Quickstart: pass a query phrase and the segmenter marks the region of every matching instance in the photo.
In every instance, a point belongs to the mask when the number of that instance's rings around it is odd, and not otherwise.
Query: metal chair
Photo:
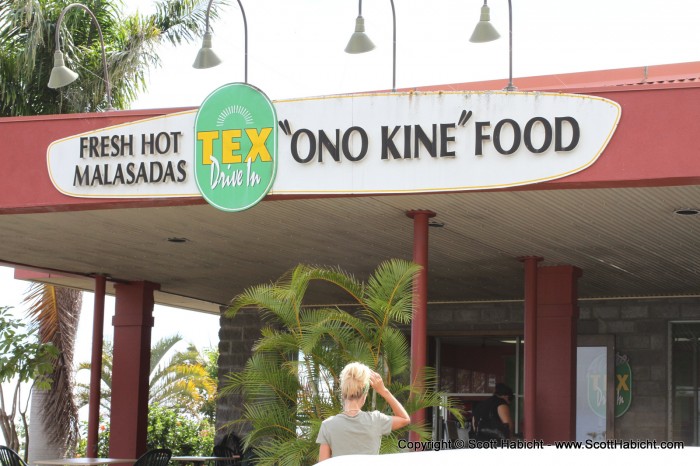
[[[445,430],[445,438],[450,441],[455,442],[459,440],[458,429],[459,425],[457,421],[453,420],[444,420]]]
[[[213,451],[213,456],[227,458],[231,458],[228,460],[215,460],[215,466],[238,466],[244,464],[242,463],[243,453],[241,448],[239,452],[227,446],[223,445],[215,445]]]
[[[169,449],[153,449],[148,451],[141,456],[137,460],[134,464],[134,466],[167,466],[169,462],[173,452]]]
[[[27,466],[27,465],[16,452],[9,448],[5,446],[0,446],[0,465],[5,466]]]

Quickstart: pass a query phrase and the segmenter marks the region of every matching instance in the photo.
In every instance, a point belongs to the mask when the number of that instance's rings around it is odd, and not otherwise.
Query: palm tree
[[[429,371],[420,386],[409,386],[410,355],[408,342],[398,326],[410,323],[412,312],[412,282],[420,266],[403,260],[391,260],[380,265],[365,284],[338,268],[324,268],[299,265],[275,283],[253,286],[234,298],[226,315],[232,318],[243,307],[254,307],[260,310],[269,327],[264,328],[243,371],[227,375],[219,394],[242,393],[245,400],[242,418],[234,423],[250,423],[252,429],[244,438],[245,448],[253,448],[260,465],[287,464],[303,465],[316,463],[318,456],[318,446],[315,441],[322,420],[343,410],[337,391],[340,371],[350,361],[361,361],[382,375],[386,384],[410,413],[419,409],[443,404],[441,395],[430,388],[434,386],[434,373]],[[328,282],[347,293],[354,306],[350,311],[338,308],[317,308],[303,305],[306,292],[311,282]],[[425,425],[412,425],[383,438],[381,452],[397,451],[397,438],[412,429],[423,437],[429,435]],[[374,394],[368,408],[389,412],[384,400]],[[460,416],[449,401],[445,406]]]
[[[61,454],[74,448],[79,435],[78,426],[78,410],[73,398],[73,367],[74,345],[82,302],[82,292],[74,289],[53,286],[35,282],[29,289],[24,299],[28,307],[27,313],[38,326],[40,343],[52,343],[60,353],[53,363],[52,383],[49,390],[33,390],[32,397],[31,433],[39,431],[39,435],[27,435],[27,445],[31,437],[41,441],[41,453],[52,454]],[[37,456],[38,448],[32,450],[32,456]],[[43,420],[50,420],[50,425]]]
[[[176,351],[169,360],[165,358],[182,339],[179,334],[158,340],[151,350],[149,385],[149,405],[155,405],[184,412],[199,418],[203,407],[215,397],[218,380],[209,373],[207,355],[202,355],[193,344],[189,344],[185,351]],[[101,410],[105,416],[109,418],[111,399],[113,348],[111,342],[105,341],[103,347],[101,402]],[[89,399],[89,385],[78,382],[77,387],[78,407],[87,406]],[[90,370],[90,363],[84,362],[78,365],[78,370]]]
[[[105,81],[102,73],[101,50],[96,27],[82,9],[71,10],[62,24],[61,38],[67,64],[82,75],[79,80],[68,87],[57,90],[49,89],[47,85],[53,61],[56,22],[61,11],[72,0],[0,0],[0,116],[15,116],[93,111],[106,108],[110,103],[105,101]],[[155,13],[146,16],[142,15],[121,16],[122,0],[83,0],[84,4],[95,14],[104,36],[113,99],[111,105],[117,108],[126,108],[146,86],[145,77],[148,69],[159,64],[156,48],[163,40],[174,44],[192,40],[204,30],[207,0],[162,0],[156,3]],[[57,367],[62,378],[58,379],[47,403],[50,410],[62,412],[67,418],[65,422],[49,417],[52,427],[40,436],[45,438],[64,439],[70,443],[76,429],[73,403],[62,403],[72,395],[66,369],[69,358],[65,353]],[[39,321],[41,326],[54,326],[59,331],[48,329],[49,334],[55,332],[72,355],[72,337],[69,330],[78,319],[79,303],[75,314],[59,312],[51,307],[60,301],[62,295],[71,295],[74,291],[48,286],[38,294],[37,309],[41,309]],[[32,404],[38,413],[45,413],[43,397]],[[41,416],[35,416],[34,428]],[[216,16],[216,4],[211,12]],[[48,456],[63,455],[63,451]],[[42,335],[48,332],[42,328]]]
[[[86,112],[107,108],[104,78],[102,68],[101,46],[95,25],[83,9],[73,9],[66,15],[62,24],[61,39],[67,66],[79,73],[81,78],[69,86],[56,90],[47,88],[55,47],[55,26],[61,11],[71,0],[0,0],[0,116],[10,116]],[[113,99],[112,104],[115,108],[126,108],[146,86],[145,78],[148,69],[159,64],[156,46],[165,41],[175,44],[191,40],[203,32],[207,0],[160,0],[155,7],[155,14],[121,17],[122,0],[84,0],[83,2],[95,15],[103,32]]]
[[[156,404],[185,412],[198,417],[204,404],[215,396],[217,387],[217,380],[208,372],[206,357],[199,352],[195,345],[189,344],[186,350],[176,352],[168,362],[163,363],[165,357],[171,348],[183,338],[179,335],[158,340],[151,353],[151,368],[149,388],[149,404]]]

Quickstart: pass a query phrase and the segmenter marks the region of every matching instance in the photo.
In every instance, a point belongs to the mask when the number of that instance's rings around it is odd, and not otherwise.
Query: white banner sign
[[[582,95],[506,92],[398,93],[338,96],[275,102],[280,129],[278,171],[271,193],[281,195],[318,194],[354,194],[458,191],[503,188],[543,182],[567,176],[585,169],[597,160],[612,136],[620,119],[621,109],[617,103],[602,98]],[[55,187],[65,194],[82,197],[120,197],[199,196],[192,172],[195,142],[201,144],[193,135],[195,110],[139,121],[66,138],[53,143],[48,149],[48,168]]]
[[[542,182],[570,175],[589,167],[601,154],[616,128],[621,112],[619,105],[606,99],[578,95],[491,92],[483,93],[381,94],[276,102],[277,113],[287,137],[280,135],[281,163],[273,190],[274,194],[427,192],[502,188]]]

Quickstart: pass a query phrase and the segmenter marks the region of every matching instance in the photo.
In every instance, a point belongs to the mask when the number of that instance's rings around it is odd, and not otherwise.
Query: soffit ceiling
[[[441,194],[267,201],[241,213],[224,213],[208,205],[7,215],[1,217],[3,236],[0,246],[0,261],[72,273],[79,276],[50,279],[55,283],[89,289],[93,281],[80,275],[105,274],[117,281],[149,281],[161,284],[158,302],[213,312],[248,286],[275,280],[298,263],[339,266],[364,280],[379,263],[390,258],[412,258],[413,226],[405,211],[424,208],[438,213],[434,220],[445,225],[429,229],[429,302],[517,300],[523,297],[523,267],[517,257],[535,255],[545,258],[541,265],[575,265],[583,270],[578,289],[580,298],[596,298],[683,295],[700,294],[700,216],[685,217],[672,214],[679,207],[700,207],[700,186],[679,187],[525,191],[502,191]],[[337,303],[344,299],[328,287],[311,288],[311,300],[315,303]],[[171,237],[188,238],[186,243],[169,243]]]

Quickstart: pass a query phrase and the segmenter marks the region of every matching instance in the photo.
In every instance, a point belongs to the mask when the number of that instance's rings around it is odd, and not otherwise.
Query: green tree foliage
[[[443,398],[434,390],[434,372],[426,373],[418,385],[409,385],[410,359],[409,343],[397,326],[409,324],[412,316],[412,282],[419,270],[418,265],[403,260],[391,260],[380,265],[364,284],[340,269],[299,265],[275,283],[253,286],[233,299],[226,316],[234,317],[241,308],[250,307],[259,309],[267,323],[243,371],[229,374],[220,390],[222,396],[229,393],[242,393],[245,400],[242,417],[238,422],[249,422],[253,429],[244,438],[245,447],[253,449],[260,465],[297,465],[314,464],[318,457],[317,433],[323,420],[343,410],[338,392],[340,370],[350,361],[360,361],[381,374],[387,386],[411,413],[423,408],[441,405]],[[351,300],[355,309],[304,306],[307,289],[316,282],[324,282],[340,288]],[[383,438],[381,452],[397,451],[398,438],[411,429],[425,439],[429,434],[426,426],[412,424]],[[392,413],[384,400],[373,393],[366,408]],[[462,418],[449,401],[447,407]]]
[[[99,423],[97,447],[97,456],[106,458],[109,457],[109,437],[110,435],[109,424],[105,423],[104,418],[100,416]],[[87,433],[88,423],[85,421],[81,421],[81,436],[76,449],[76,457],[87,457]]]
[[[218,386],[218,366],[219,352],[218,348],[205,348],[202,352],[202,361],[209,377],[216,389]],[[205,396],[200,410],[203,416],[213,425],[215,424],[216,412],[216,396],[214,392]]]
[[[37,339],[37,327],[29,327],[23,321],[12,316],[8,307],[0,307],[0,427],[9,447],[19,452],[20,444],[20,432],[27,433],[27,403],[29,399],[29,393],[23,401],[22,391],[25,384],[30,384],[29,392],[34,388],[47,389],[51,386],[52,380],[49,375],[53,372],[53,362],[59,354],[56,348],[52,343],[43,344]],[[4,395],[4,387],[7,383],[11,388],[9,396]],[[25,460],[27,456],[26,450],[24,456]],[[16,420],[19,415],[20,421]]]
[[[175,455],[191,455],[210,456],[213,449],[215,429],[207,419],[200,420],[189,418],[171,409],[156,405],[152,405],[149,409],[149,417],[147,441],[147,449],[170,447]]]
[[[210,456],[213,449],[215,432],[213,424],[207,419],[194,419],[171,409],[156,405],[149,406],[148,423],[147,448],[170,448],[175,456]],[[103,457],[109,457],[109,426],[101,419],[98,435],[98,456]],[[87,448],[87,442],[84,435],[78,446],[79,456],[84,456]],[[84,429],[88,427],[84,424]]]
[[[210,360],[206,352],[201,353],[194,344],[189,344],[185,350],[175,352],[170,360],[166,362],[166,352],[156,359],[152,356],[151,365],[155,364],[155,369],[151,371],[150,398],[152,403],[178,410],[198,418],[205,415],[205,406],[212,403],[216,395],[218,381],[216,375],[212,376],[209,365]],[[156,343],[156,349],[162,341],[169,339],[164,339]],[[181,342],[181,337],[177,335],[175,339]]]
[[[202,355],[192,343],[183,351],[173,351],[175,345],[182,341],[180,334],[159,339],[151,350],[149,385],[149,406],[157,405],[194,418],[206,417],[210,414],[207,407],[212,404],[216,395],[217,381],[210,368],[211,361],[206,351]],[[101,383],[101,410],[104,417],[109,417],[111,394],[113,358],[113,349],[110,342],[104,341]],[[87,406],[89,399],[89,385],[79,382],[77,392],[79,407]],[[78,370],[90,370],[90,363],[85,362],[78,365]]]
[[[77,81],[61,89],[49,89],[47,85],[53,62],[56,23],[63,8],[73,2],[69,0],[0,0],[0,116],[10,116],[89,112],[107,108],[101,50],[98,32],[88,13],[78,7],[67,11],[61,26],[60,37],[66,65],[81,76]],[[104,37],[114,108],[125,109],[147,85],[145,80],[148,69],[160,65],[156,47],[163,42],[174,44],[190,41],[203,33],[207,0],[161,0],[156,3],[155,12],[149,15],[135,14],[124,18],[121,14],[123,6],[121,0],[82,0],[96,16]],[[216,4],[212,13],[216,17]]]

